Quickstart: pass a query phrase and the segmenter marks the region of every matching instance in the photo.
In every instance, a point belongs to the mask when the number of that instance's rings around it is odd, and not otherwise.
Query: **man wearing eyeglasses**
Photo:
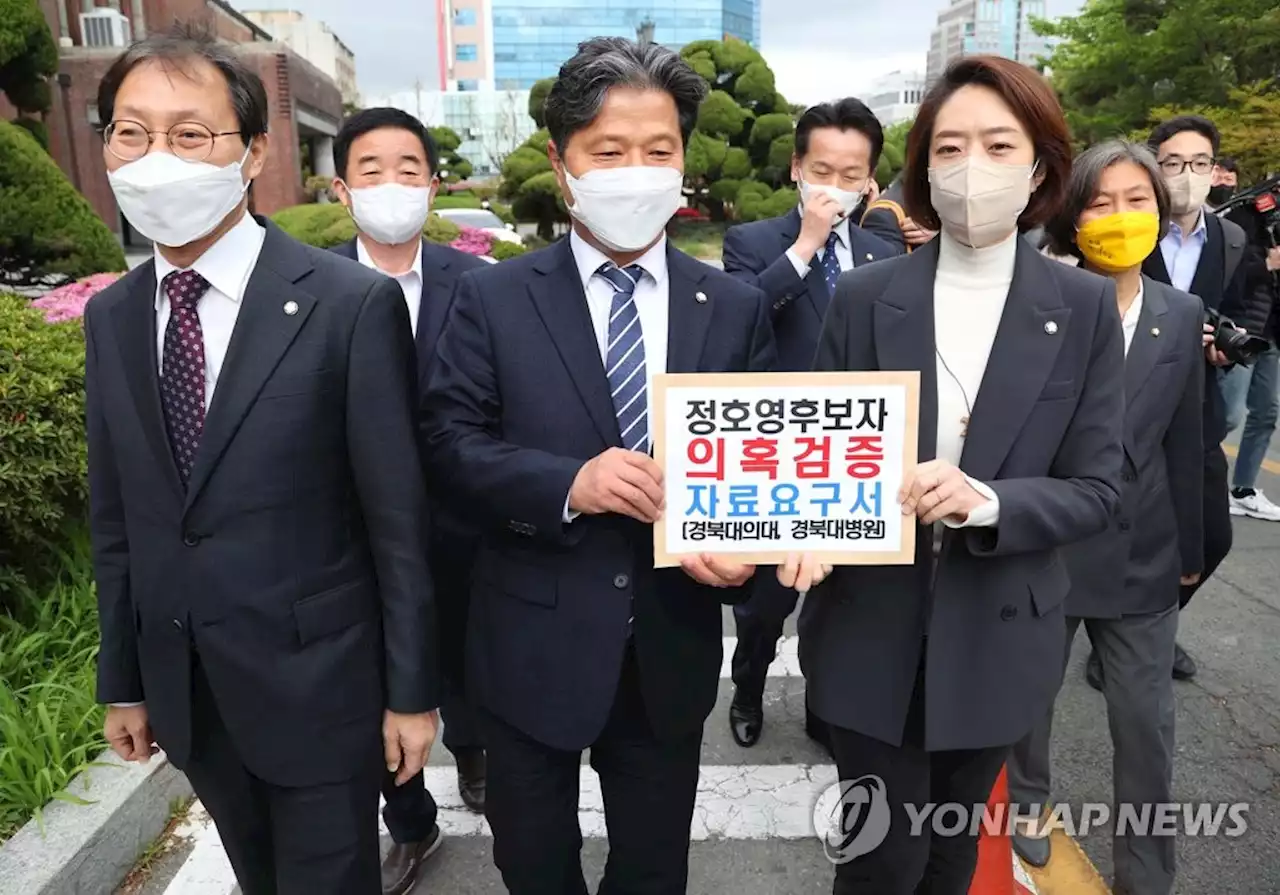
[[[159,747],[186,775],[215,823],[243,895],[380,895],[377,820],[380,780],[388,770],[403,784],[422,769],[434,739],[438,704],[431,580],[423,549],[427,504],[416,434],[414,346],[407,307],[396,282],[346,258],[302,245],[247,210],[246,192],[267,158],[269,109],[263,82],[233,51],[206,34],[180,29],[135,43],[116,60],[99,85],[106,169],[119,207],[132,226],[155,243],[155,257],[94,298],[85,312],[86,393],[91,521],[101,634],[97,698],[108,705],[104,736],[120,759],[146,762]]]

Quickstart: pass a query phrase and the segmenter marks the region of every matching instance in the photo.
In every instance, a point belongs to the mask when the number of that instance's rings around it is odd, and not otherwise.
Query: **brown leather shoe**
[[[458,778],[458,787],[463,803],[473,812],[483,814],[485,810],[486,790],[486,755],[482,748],[468,748],[455,754]]]
[[[422,868],[430,857],[438,849],[442,842],[441,832],[437,824],[426,839],[419,842],[401,844],[395,843],[384,860],[381,868],[382,890],[383,895],[404,895],[416,885]]]

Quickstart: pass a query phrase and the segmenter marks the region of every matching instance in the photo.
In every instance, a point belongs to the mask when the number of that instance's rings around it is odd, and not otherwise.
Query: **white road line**
[[[777,647],[777,656],[770,666],[768,672],[768,677],[800,677],[801,674],[797,651],[799,639],[795,636],[785,636],[779,640]],[[731,679],[731,660],[737,641],[732,637],[725,637],[723,641],[723,659],[720,674],[721,679]]]

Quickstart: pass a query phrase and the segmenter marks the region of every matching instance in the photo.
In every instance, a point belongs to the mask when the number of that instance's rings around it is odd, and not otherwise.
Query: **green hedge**
[[[304,204],[283,209],[272,216],[272,220],[287,233],[306,244],[322,248],[330,248],[355,238],[356,228],[348,212],[340,203],[327,204]],[[434,215],[429,216],[423,235],[431,242],[447,244],[458,238],[461,232],[457,226]]]
[[[10,273],[26,273],[28,278],[51,275],[62,275],[74,279],[97,273],[125,270],[126,265],[123,253],[115,237],[93,210],[89,203],[68,181],[48,154],[27,130],[0,119],[0,269]]]
[[[87,465],[83,408],[84,358],[83,335],[78,320],[52,325],[22,297],[0,293],[0,605],[20,574],[34,572],[47,555],[46,545],[70,519],[80,519],[85,507]]]

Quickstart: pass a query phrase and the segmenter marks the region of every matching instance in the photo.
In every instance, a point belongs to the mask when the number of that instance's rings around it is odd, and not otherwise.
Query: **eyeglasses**
[[[201,162],[208,158],[212,152],[216,139],[223,136],[240,135],[241,131],[213,132],[204,125],[194,122],[179,122],[165,131],[149,131],[140,123],[128,120],[118,120],[110,123],[103,131],[104,141],[109,152],[120,160],[128,162],[135,161],[147,154],[156,135],[163,134],[168,148],[179,159],[191,162]]]
[[[1216,164],[1216,160],[1210,157],[1200,156],[1188,161],[1176,156],[1172,156],[1158,162],[1163,174],[1170,176],[1175,176],[1184,172],[1188,165],[1194,173],[1202,175],[1210,173]]]

